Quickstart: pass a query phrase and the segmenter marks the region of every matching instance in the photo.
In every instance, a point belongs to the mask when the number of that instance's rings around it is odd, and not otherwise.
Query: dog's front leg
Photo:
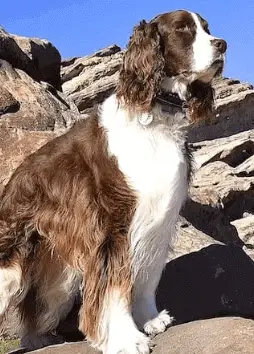
[[[151,262],[147,262],[147,265],[142,267],[138,273],[136,279],[134,287],[134,298],[132,310],[135,322],[139,328],[144,330],[148,334],[152,336],[165,331],[168,326],[172,323],[173,319],[165,309],[159,313],[157,309],[155,295],[158,284],[163,270],[165,266],[168,254],[167,248],[164,252],[161,252],[160,257],[156,258],[151,255],[152,251],[148,257],[151,257]]]
[[[92,335],[90,332],[89,338],[91,345],[102,351],[105,354],[150,354],[150,339],[144,334],[138,330],[134,322],[131,314],[129,301],[121,290],[122,289],[113,288],[106,292],[102,307],[98,317],[98,322],[96,326],[92,323],[90,324],[90,328],[94,327],[94,331]],[[84,302],[80,315],[80,329],[84,332],[84,322],[90,321],[82,317],[85,311],[86,304]],[[94,311],[98,311],[98,308],[94,308]],[[87,322],[85,325],[87,328]]]

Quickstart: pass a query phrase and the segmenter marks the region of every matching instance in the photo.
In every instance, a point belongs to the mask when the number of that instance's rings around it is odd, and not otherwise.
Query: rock
[[[61,93],[57,91],[50,85],[45,83],[41,84],[35,81],[23,71],[19,69],[14,69],[7,61],[0,60],[0,85],[1,89],[0,94],[0,128],[17,128],[27,130],[45,131],[47,130],[63,132],[66,128],[71,126],[75,120],[79,120],[80,116],[75,105],[70,101]]]
[[[170,328],[167,332],[157,337],[156,342],[157,346],[155,347],[154,354],[194,354],[198,353],[213,354],[234,354],[237,352],[243,354],[250,354],[254,352],[254,337],[253,333],[254,325],[253,321],[240,318],[222,318],[218,319],[212,319],[204,321],[198,321]]]
[[[89,56],[78,58],[74,58],[67,60],[63,61],[61,64],[62,69],[61,72],[62,83],[69,81],[81,74],[82,75],[87,70],[89,70],[98,65],[104,62],[104,68],[106,68],[106,64],[112,61],[112,56],[115,57],[115,55],[121,51],[121,48],[115,45],[113,45],[95,53]],[[69,88],[69,93],[71,93],[74,89]],[[68,86],[66,86],[66,87],[68,91]],[[100,69],[100,66],[97,68]]]
[[[229,165],[225,163],[220,161],[216,161],[205,166],[199,169],[196,173],[194,177],[193,182],[191,186],[191,195],[194,200],[197,201],[215,206],[215,205],[219,205],[223,208],[235,198],[239,192],[247,194],[252,195],[253,189],[254,177],[238,177],[233,174],[233,169]],[[238,211],[241,213],[241,210]]]
[[[58,51],[50,42],[36,38],[28,38],[10,34],[1,28],[0,33],[0,58],[7,61],[15,68],[21,69],[35,80],[38,81],[44,81],[49,83],[57,89],[61,91],[60,72],[61,57]]]
[[[236,220],[232,221],[231,223],[236,229],[239,236],[247,246],[247,247],[252,248],[254,247],[254,215],[251,215],[247,216],[243,215],[243,218]]]
[[[189,138],[190,143],[204,140],[209,140],[217,138],[227,137],[234,134],[252,129],[254,128],[254,90],[252,85],[239,82],[241,81],[224,78],[219,79],[214,81],[215,97],[216,98],[215,103],[218,121],[214,124],[195,127],[190,131]]]
[[[254,130],[252,129],[241,133],[230,135],[228,137],[199,142],[194,143],[190,144],[190,145],[194,152],[195,156],[195,164],[197,168],[199,168],[211,162],[219,160],[228,163],[231,167],[236,167],[236,171],[238,172],[238,166],[247,159],[252,156],[254,149],[253,147],[254,143]]]
[[[254,215],[254,188],[253,165],[250,163],[253,159],[254,145],[254,130],[250,130],[245,132],[240,133],[224,138],[215,139],[191,144],[193,150],[197,170],[194,175],[190,188],[190,197],[182,213],[189,223],[215,239],[225,243],[233,243],[242,246],[247,242],[250,249],[254,246],[251,225],[251,218],[245,219],[245,215]]]
[[[197,353],[216,354],[233,354],[237,352],[243,354],[253,354],[254,350],[254,322],[251,320],[233,317],[229,318],[210,319],[203,321],[198,321],[171,327],[164,333],[158,336],[154,340],[155,346],[153,350],[153,354],[193,354]],[[86,343],[82,342],[60,345],[32,352],[30,353],[51,354],[69,354],[70,352],[74,354],[94,354],[99,352],[89,347]]]
[[[9,91],[3,87],[0,87],[0,116],[3,114],[9,113],[13,113],[19,110],[20,106],[20,104],[19,103]]]
[[[227,246],[216,242],[204,247],[201,246],[199,250],[179,256],[167,264],[162,276],[157,292],[157,305],[159,310],[167,309],[174,318],[176,324],[186,323],[191,321],[216,317],[221,316],[239,316],[252,318],[254,309],[254,262],[246,253],[242,248],[232,245]]]
[[[118,73],[122,60],[123,52],[121,52],[119,47],[115,46],[110,47],[105,49],[90,56],[74,59],[63,63],[61,74],[63,85],[63,92],[67,95],[75,102],[80,112],[84,113],[88,113],[94,105],[102,102],[114,89],[116,85],[118,77]]]

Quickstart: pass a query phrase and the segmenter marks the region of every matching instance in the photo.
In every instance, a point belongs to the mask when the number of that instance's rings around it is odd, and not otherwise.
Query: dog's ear
[[[195,81],[189,85],[189,89],[191,97],[188,103],[189,114],[192,122],[196,124],[204,122],[207,123],[211,123],[215,121],[214,98],[214,90],[211,83],[204,83],[200,81]]]
[[[156,23],[147,23],[143,20],[139,26],[135,27],[132,37],[130,39],[125,55],[124,55],[122,67],[120,73],[119,82],[117,86],[117,97],[127,106],[131,109],[137,110],[141,112],[146,112],[150,110],[154,99],[160,88],[160,84],[163,78],[165,64],[161,48],[161,40],[157,25]]]

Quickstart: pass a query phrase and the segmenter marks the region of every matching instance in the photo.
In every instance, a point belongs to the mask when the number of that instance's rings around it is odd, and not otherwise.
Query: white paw
[[[144,326],[144,330],[147,334],[152,336],[156,335],[165,331],[167,327],[171,325],[174,319],[174,318],[170,316],[166,310],[164,310],[158,314],[155,318],[146,322]]]
[[[136,331],[132,334],[128,333],[124,333],[124,334],[125,335],[120,338],[113,338],[111,343],[110,343],[106,352],[106,354],[148,354],[150,353],[151,345],[151,341],[149,337],[138,331]]]

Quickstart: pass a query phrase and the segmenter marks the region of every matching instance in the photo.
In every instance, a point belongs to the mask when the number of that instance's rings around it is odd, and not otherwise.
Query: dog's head
[[[211,86],[211,82],[214,77],[222,73],[227,45],[224,40],[211,35],[209,29],[207,21],[197,14],[186,11],[181,10],[156,16],[150,23],[143,21],[136,27],[130,40],[124,58],[117,90],[117,95],[128,106],[142,112],[150,111],[156,97],[162,90],[175,92],[183,99],[189,101],[189,104],[192,120],[207,119],[213,103],[213,92]]]

